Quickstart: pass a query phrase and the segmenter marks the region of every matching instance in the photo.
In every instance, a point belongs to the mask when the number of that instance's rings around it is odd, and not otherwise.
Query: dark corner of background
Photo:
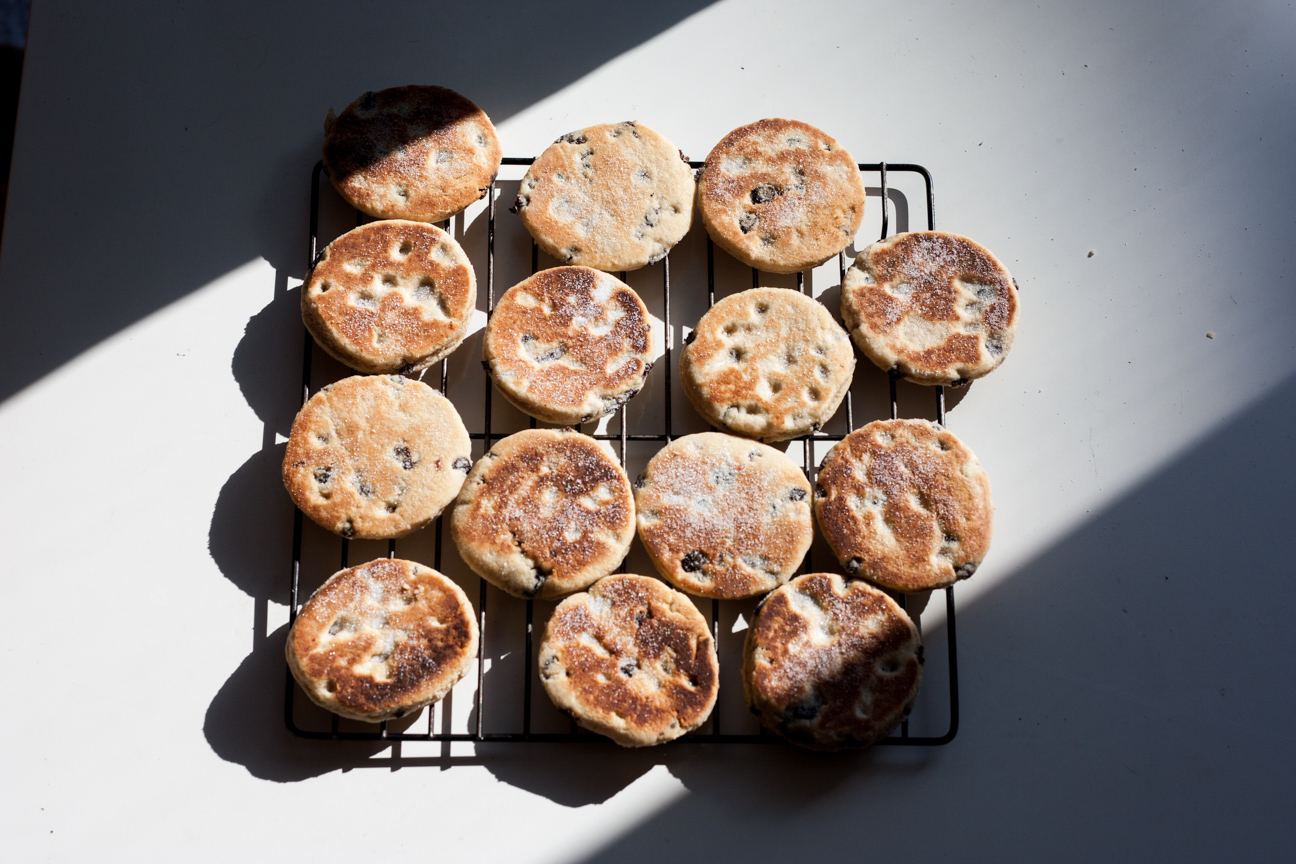
[[[9,177],[24,57],[30,0],[0,0],[0,169],[0,237],[2,235],[9,183]]]

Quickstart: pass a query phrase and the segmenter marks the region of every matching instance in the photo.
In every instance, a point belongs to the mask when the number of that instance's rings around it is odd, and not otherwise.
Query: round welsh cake
[[[435,86],[405,86],[364,94],[335,117],[331,109],[325,123],[323,161],[334,187],[352,206],[378,218],[433,222],[445,219],[486,195],[501,163],[502,151],[494,128],[486,114],[472,102],[452,90]]]
[[[1006,358],[1015,337],[1019,314],[1017,284],[1002,263],[983,246],[963,236],[941,232],[901,233],[868,246],[860,253],[844,278],[841,314],[858,347],[881,369],[894,369],[914,383],[933,385],[961,384],[990,373]]]
[[[595,126],[563,135],[536,159],[521,182],[513,209],[542,249],[564,263],[612,271],[632,270],[660,261],[690,228],[696,186],[692,171],[677,147],[650,127],[629,121]]]
[[[680,589],[704,597],[732,599],[762,595],[786,582],[799,566],[813,539],[809,481],[791,459],[768,445],[719,433],[702,433],[677,438],[656,454],[634,484],[639,534],[657,570]]]
[[[433,225],[405,220],[385,220],[362,225],[334,240],[320,255],[307,278],[302,293],[303,320],[317,342],[333,357],[357,370],[369,373],[418,373],[449,355],[464,339],[476,304],[475,275],[465,252],[451,236]]]
[[[589,590],[567,598],[556,609],[547,623],[539,651],[539,672],[544,687],[556,706],[571,715],[581,726],[607,736],[625,747],[647,746],[671,741],[704,723],[714,707],[718,691],[718,659],[706,621],[686,596],[654,578],[635,575],[613,575],[596,582]]]
[[[804,122],[767,118],[730,132],[708,155],[699,181],[697,201],[705,227],[715,243],[742,262],[761,270],[783,274],[819,265],[849,246],[862,220],[867,190],[852,156],[831,137]]]
[[[639,296],[620,280],[589,267],[560,267],[542,271],[509,289],[499,300],[487,324],[482,354],[496,386],[511,403],[528,414],[552,423],[576,425],[611,413],[639,392],[652,365],[653,339],[648,311]]]
[[[759,608],[746,639],[743,672],[745,699],[762,724],[795,744],[817,750],[833,750],[854,744],[869,744],[887,735],[911,710],[921,685],[923,653],[919,632],[905,612],[883,592],[859,580],[848,581],[835,574],[814,573],[798,577],[771,593]]]
[[[993,508],[989,480],[971,450],[946,428],[926,420],[906,419],[873,422],[847,436],[827,453],[817,475],[814,510],[821,532],[848,573],[904,593],[945,587],[974,573],[988,550],[992,534]]]
[[[459,495],[451,522],[452,534],[462,557],[476,573],[511,595],[526,598],[555,598],[584,588],[614,570],[626,556],[634,535],[634,502],[629,480],[608,446],[572,430],[534,429],[521,431],[496,443],[473,467]]]
[[[323,584],[303,606],[288,634],[286,653],[290,670],[306,694],[319,706],[345,717],[374,722],[394,718],[440,700],[464,674],[477,653],[478,630],[472,606],[463,591],[441,573],[413,562],[397,559],[384,559],[338,572]]]
[[[755,288],[721,299],[702,317],[681,353],[680,378],[690,402],[706,420],[729,432],[766,441],[784,440],[816,430],[835,414],[850,386],[856,361],[849,337],[822,304],[793,290],[777,288]]]
[[[432,521],[456,497],[471,466],[471,444],[467,430],[450,400],[421,382],[397,376],[354,376],[324,387],[309,400],[295,418],[287,444],[282,471],[284,484],[298,507],[316,523],[346,538],[381,539],[402,537]]]

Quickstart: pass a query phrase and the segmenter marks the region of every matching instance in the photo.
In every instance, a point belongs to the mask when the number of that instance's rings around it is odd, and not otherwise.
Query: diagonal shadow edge
[[[583,860],[587,862],[658,860],[680,835],[694,838],[691,854],[767,860],[794,854],[847,854],[858,850],[929,857],[952,851],[980,858],[1092,860],[1100,854],[1125,859],[1213,860],[1240,850],[1259,860],[1280,860],[1296,846],[1296,831],[1288,817],[1296,796],[1289,781],[1296,759],[1282,721],[1295,715],[1296,631],[1285,625],[1296,612],[1296,592],[1284,543],[1296,506],[1290,480],[1296,476],[1296,378],[1295,374],[959,610],[963,723],[958,739],[916,771],[866,770],[844,778],[812,760],[761,761],[744,752],[734,758],[667,762],[690,792]],[[827,773],[838,786],[831,797],[816,794]],[[915,814],[922,823],[941,830],[916,830]]]
[[[242,1],[192,12],[201,41],[171,39],[166,16],[136,16],[124,27],[122,9],[43,6],[33,18],[20,105],[0,275],[9,320],[23,322],[0,346],[0,401],[6,400],[111,336],[250,260],[262,257],[279,270],[300,274],[308,188],[300,181],[319,157],[323,116],[366,90],[416,82],[445,84],[466,94],[501,123],[711,5],[714,0],[663,0],[648,17],[618,6],[593,7],[568,0],[542,7],[514,0],[492,4],[390,4],[359,21],[348,6],[264,4]],[[434,52],[417,40],[391,41],[385,13],[400,15],[407,33],[458,32],[470,38],[442,40]],[[343,39],[352,51],[377,58],[370,64],[319,64],[317,48]],[[111,202],[116,218],[79,229],[77,202],[90,197]],[[125,91],[95,69],[126,66],[137,84]],[[93,159],[85,156],[85,128],[95,128]],[[37,97],[50,92],[73,94],[77,104]],[[50,255],[50,237],[59,237],[70,254]],[[509,39],[506,54],[500,42],[503,33],[527,33],[528,39]],[[79,37],[86,28],[113,35],[113,39]],[[581,44],[581,51],[553,51],[554,44]],[[289,31],[295,35],[270,48],[269,40]],[[19,290],[38,283],[42,291]]]

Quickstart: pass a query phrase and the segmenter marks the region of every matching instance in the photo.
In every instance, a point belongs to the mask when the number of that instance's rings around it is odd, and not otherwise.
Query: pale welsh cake
[[[972,451],[947,428],[923,419],[875,421],[845,437],[826,454],[817,475],[813,510],[819,529],[848,574],[902,592],[916,592],[945,587],[976,572],[988,550],[993,531],[993,506],[989,480]]]
[[[571,715],[578,724],[629,748],[670,742],[705,722],[715,705],[718,691],[718,663],[715,645],[706,622],[688,597],[654,578],[636,575],[611,575],[595,583],[588,591],[570,596],[557,607],[547,623],[538,653],[539,674],[544,688],[556,706]]]
[[[652,365],[653,339],[649,314],[643,302],[633,290],[615,277],[588,267],[567,266],[543,270],[509,289],[498,301],[487,324],[483,344],[483,358],[497,388],[514,405],[527,414],[555,424],[576,425],[610,414],[639,392]]]
[[[554,598],[582,589],[612,572],[624,560],[634,536],[634,499],[627,475],[608,446],[573,430],[527,429],[500,440],[474,465],[459,495],[451,520],[452,535],[460,554],[473,571],[506,592],[521,598]]]
[[[930,385],[962,384],[990,373],[1006,358],[1014,340],[1019,316],[1017,284],[1002,263],[986,248],[969,238],[942,232],[901,233],[870,245],[861,251],[845,276],[841,297],[841,314],[856,344],[880,369],[894,370],[912,382]]]
[[[849,336],[821,303],[790,289],[755,288],[721,299],[704,315],[688,338],[680,359],[680,380],[691,403],[708,422],[728,432],[765,441],[785,440],[817,430],[834,415],[849,390],[856,362]]]
[[[477,654],[478,632],[474,611],[464,592],[453,582],[433,569],[402,559],[383,559],[337,572],[308,599],[290,627],[285,651],[291,672],[308,697],[323,708],[344,717],[373,722],[394,718],[441,700],[468,669]]]
[[[476,302],[475,274],[466,253],[449,234],[430,224],[405,220],[383,220],[360,226],[334,240],[322,252],[304,282],[301,299],[304,322],[317,343],[333,357],[362,373],[419,373],[449,355],[465,337]]]
[[[860,580],[847,581],[837,574],[816,573],[797,577],[770,594],[759,608],[746,637],[743,671],[744,692],[749,706],[764,726],[799,746],[817,750],[834,750],[853,745],[866,745],[884,737],[910,713],[922,680],[923,649],[918,629],[897,603],[881,591]]]
[[[398,376],[354,376],[324,387],[309,400],[295,418],[287,444],[282,473],[284,484],[297,506],[317,524],[346,538],[382,539],[403,537],[432,521],[456,497],[471,467],[471,439],[451,401],[422,382]]]
[[[854,238],[863,217],[866,194],[865,184],[851,155],[829,135],[803,122],[783,119],[766,119],[738,128],[721,140],[707,157],[698,185],[697,203],[706,229],[716,244],[742,262],[765,272],[787,273],[817,266],[846,248]]]
[[[634,484],[639,535],[658,572],[676,586],[692,594],[710,598],[733,599],[760,596],[786,582],[795,572],[812,543],[811,487],[802,470],[784,454],[767,445],[715,432],[687,435],[669,443],[653,457]]]
[[[660,133],[640,123],[628,122],[593,126],[563,135],[538,157],[524,176],[513,209],[542,250],[565,264],[582,265],[608,271],[629,271],[660,261],[687,232],[691,223],[695,190],[694,174],[680,151]]]
[[[354,207],[379,219],[406,219],[428,222],[442,221],[486,195],[501,163],[502,151],[494,128],[486,114],[468,99],[445,87],[412,85],[365,93],[336,116],[331,109],[325,122],[324,165],[336,190]]]

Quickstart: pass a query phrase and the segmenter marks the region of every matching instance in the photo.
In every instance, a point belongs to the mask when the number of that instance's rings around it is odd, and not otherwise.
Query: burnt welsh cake
[[[475,275],[465,252],[449,234],[430,224],[405,220],[383,220],[362,225],[336,239],[324,249],[307,276],[302,291],[302,319],[317,343],[336,359],[361,372],[415,374],[448,356],[464,340],[476,303]]]
[[[887,735],[912,709],[922,681],[923,651],[919,632],[902,608],[885,593],[860,580],[844,580],[840,575],[819,573],[797,577],[770,594],[760,606],[746,637],[743,672],[744,691],[748,704],[764,726],[797,745],[818,751],[871,743]]]
[[[464,592],[452,581],[431,568],[402,559],[383,559],[337,572],[306,601],[290,629],[285,650],[291,672],[308,697],[324,709],[349,718],[373,722],[394,718],[441,700],[463,676],[477,654],[478,632],[474,611]]]
[[[558,424],[577,425],[613,412],[640,391],[651,368],[654,342],[648,310],[637,294],[620,280],[592,268],[572,266],[541,271],[509,289],[498,301],[488,322],[483,342],[483,358],[497,388],[515,407],[539,419]]]
[[[583,726],[629,748],[668,742],[701,725],[710,715],[718,694],[718,659],[707,623],[687,596],[654,578],[636,575],[611,575],[595,583],[588,591],[570,596],[557,607],[547,623],[538,653],[540,679],[552,702]]]
[[[624,560],[634,536],[634,501],[628,477],[608,446],[573,430],[531,429],[501,439],[474,465],[460,493],[451,520],[452,535],[461,555],[472,570],[504,591],[521,598],[554,598],[582,589],[610,573]]]
[[[905,593],[945,587],[976,572],[989,549],[993,529],[993,504],[988,477],[971,450],[947,428],[923,419],[874,421],[838,442],[826,455],[816,476],[814,511],[819,528],[847,573]]]

